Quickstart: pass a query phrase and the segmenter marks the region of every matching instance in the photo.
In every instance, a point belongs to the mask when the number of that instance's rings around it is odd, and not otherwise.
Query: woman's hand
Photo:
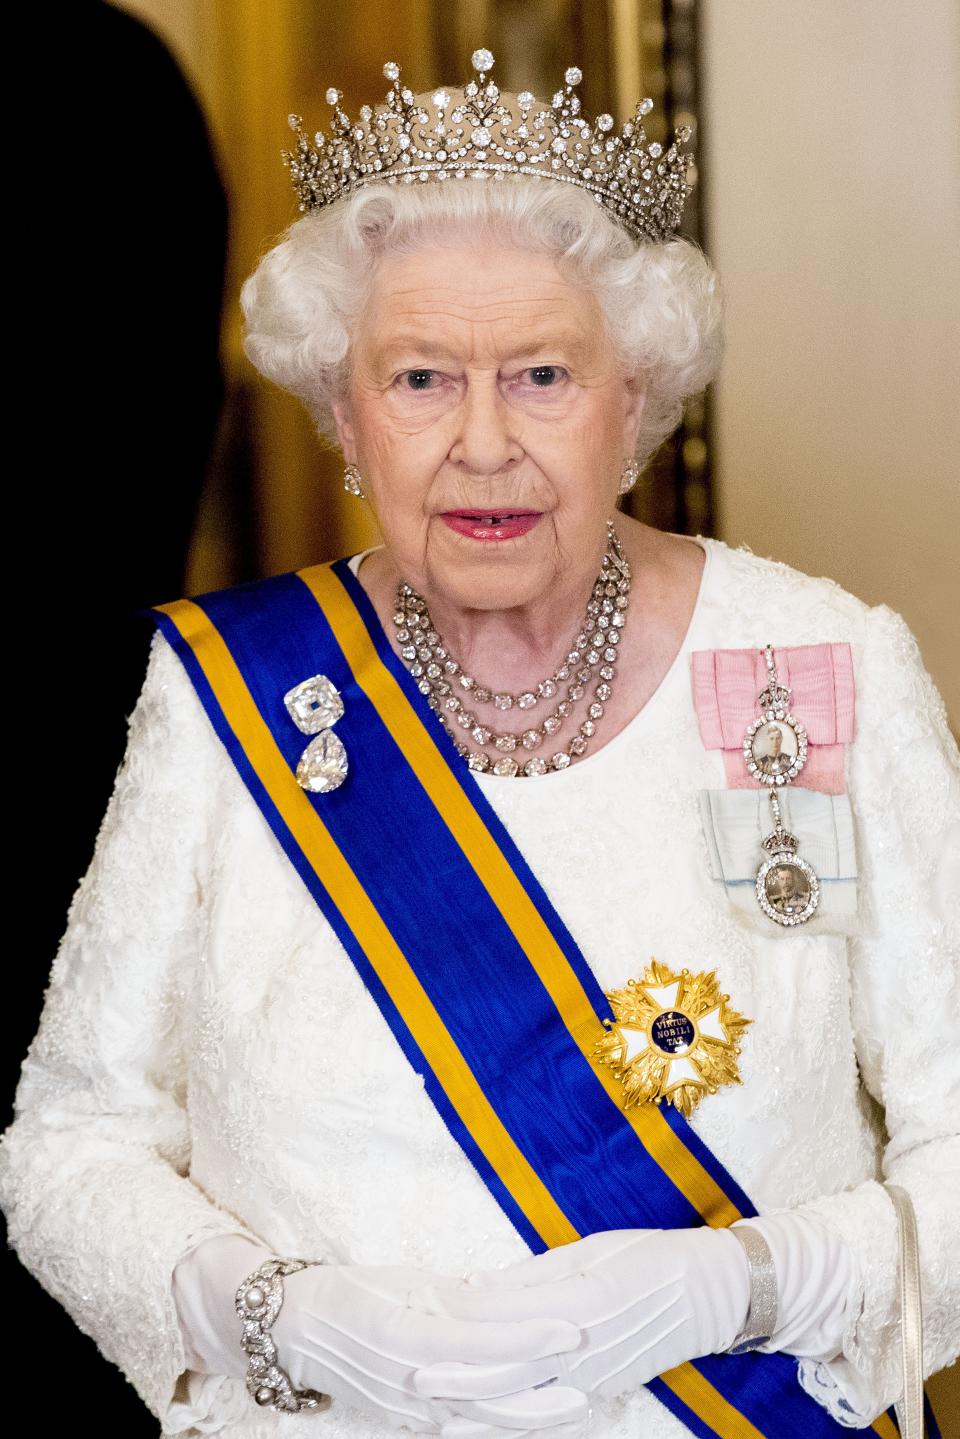
[[[491,1439],[500,1434],[520,1435],[545,1431],[554,1439],[579,1433],[587,1414],[587,1401],[581,1391],[555,1384],[565,1365],[561,1356],[579,1343],[580,1332],[571,1322],[549,1316],[490,1321],[433,1315],[411,1304],[411,1291],[426,1288],[439,1295],[463,1281],[406,1267],[314,1265],[284,1278],[284,1303],[271,1331],[280,1361],[296,1388],[313,1388],[376,1416],[382,1423],[458,1439]]]
[[[742,1246],[730,1232],[705,1228],[675,1230],[623,1230],[602,1232],[500,1270],[479,1273],[459,1285],[414,1292],[412,1301],[437,1316],[498,1326],[549,1318],[576,1326],[582,1338],[575,1352],[564,1351],[560,1381],[589,1394],[614,1395],[636,1387],[690,1359],[729,1348],[745,1323],[750,1297],[749,1267]],[[458,1394],[456,1369],[442,1363],[421,1369],[414,1380],[418,1389],[435,1394],[442,1384],[450,1396]]]
[[[445,1439],[516,1439],[535,1433],[558,1439],[579,1434],[587,1416],[587,1402],[581,1391],[555,1384],[564,1364],[559,1355],[579,1343],[579,1330],[566,1321],[549,1318],[502,1323],[437,1317],[411,1304],[411,1291],[420,1288],[433,1294],[462,1285],[462,1279],[414,1268],[315,1264],[284,1277],[281,1311],[269,1331],[277,1348],[278,1361],[296,1388],[312,1388],[372,1414],[383,1424],[443,1435]],[[237,1288],[272,1252],[244,1235],[234,1234],[209,1237],[183,1256],[175,1267],[173,1289],[188,1367],[200,1373],[245,1377],[248,1361],[240,1343],[241,1327],[234,1303]],[[417,1380],[418,1371],[435,1368],[435,1382]]]

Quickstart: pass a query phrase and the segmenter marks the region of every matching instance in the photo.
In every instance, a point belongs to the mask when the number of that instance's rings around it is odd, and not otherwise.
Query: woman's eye
[[[563,378],[565,371],[558,365],[547,364],[533,367],[524,372],[529,375],[531,382],[535,387],[546,388],[554,386]]]
[[[404,373],[402,379],[406,388],[417,391],[421,391],[429,389],[434,376],[434,371],[426,369],[416,369]]]

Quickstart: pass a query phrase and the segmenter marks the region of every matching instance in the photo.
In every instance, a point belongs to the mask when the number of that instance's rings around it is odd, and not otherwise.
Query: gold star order
[[[610,1068],[622,1087],[621,1103],[624,1109],[649,1101],[671,1103],[688,1118],[705,1093],[713,1093],[722,1085],[741,1082],[738,1066],[741,1035],[751,1020],[729,1007],[729,996],[721,993],[715,972],[674,972],[653,958],[642,978],[630,980],[627,987],[606,994],[615,1017],[594,1049],[594,1059]]]

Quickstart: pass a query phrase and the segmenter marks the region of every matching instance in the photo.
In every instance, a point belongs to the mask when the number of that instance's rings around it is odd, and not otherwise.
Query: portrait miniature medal
[[[797,854],[798,839],[783,829],[780,803],[775,790],[769,796],[776,828],[761,841],[768,857],[761,865],[756,878],[756,895],[761,908],[774,922],[784,926],[794,926],[806,922],[816,911],[820,897],[820,882],[812,867]]]
[[[820,899],[820,882],[812,867],[796,853],[800,841],[783,829],[781,811],[776,792],[777,787],[793,783],[807,759],[807,736],[805,728],[788,710],[792,690],[779,682],[772,647],[769,643],[764,650],[767,672],[767,684],[757,697],[761,715],[747,728],[743,749],[748,771],[759,783],[769,786],[775,828],[761,842],[768,856],[761,864],[756,877],[756,895],[762,911],[777,924],[794,927],[805,922],[814,914]]]
[[[729,996],[721,993],[715,972],[692,973],[688,968],[676,973],[653,959],[642,977],[607,995],[615,1017],[605,1022],[609,1030],[595,1046],[594,1059],[610,1068],[622,1087],[621,1105],[625,1110],[645,1102],[668,1102],[688,1118],[705,1094],[714,1092],[723,1085],[741,1082],[737,1061],[742,1031],[751,1021],[729,1007]]]
[[[768,676],[766,685],[757,698],[761,714],[748,726],[743,743],[743,752],[748,771],[759,783],[773,787],[792,782],[803,768],[807,757],[807,734],[804,728],[788,710],[792,690],[779,683],[772,648],[768,643],[764,651]]]

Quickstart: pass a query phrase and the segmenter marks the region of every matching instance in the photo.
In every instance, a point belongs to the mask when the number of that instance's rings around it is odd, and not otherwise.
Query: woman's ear
[[[334,418],[338,440],[346,464],[356,464],[357,460],[354,429],[350,415],[349,404],[344,398],[333,400],[331,406]]]

